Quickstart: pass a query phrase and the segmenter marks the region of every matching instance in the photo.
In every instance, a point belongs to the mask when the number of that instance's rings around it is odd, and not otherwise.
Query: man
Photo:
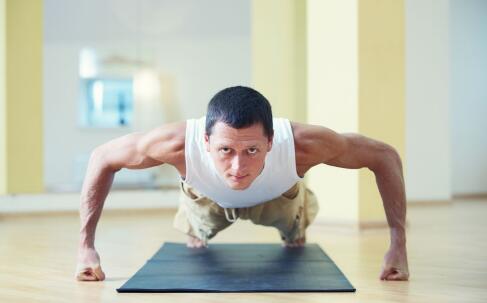
[[[259,92],[247,87],[238,86],[224,89],[215,95],[209,103],[206,117],[165,125],[145,133],[132,133],[113,140],[94,149],[91,155],[81,195],[80,213],[81,225],[77,274],[77,280],[95,281],[104,280],[105,276],[100,266],[100,258],[94,247],[96,225],[100,217],[103,205],[116,172],[123,168],[141,169],[169,163],[177,169],[181,177],[181,196],[179,209],[174,220],[174,226],[188,235],[188,247],[203,247],[220,231],[232,224],[237,218],[248,219],[257,224],[276,227],[285,246],[302,246],[305,242],[305,230],[315,217],[318,207],[314,194],[303,185],[302,178],[309,169],[319,164],[325,164],[351,169],[368,168],[375,174],[390,229],[391,240],[389,249],[385,256],[380,278],[384,280],[407,280],[409,276],[406,249],[405,222],[406,213],[405,194],[401,160],[397,152],[390,145],[356,134],[339,134],[325,127],[297,123],[281,118],[273,118],[269,102]]]

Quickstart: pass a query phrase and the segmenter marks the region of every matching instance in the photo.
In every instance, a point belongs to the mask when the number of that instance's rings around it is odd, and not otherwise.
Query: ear
[[[272,134],[270,138],[268,140],[268,145],[267,152],[270,152],[272,148],[274,135]]]
[[[204,144],[207,152],[210,152],[209,137],[210,136],[205,133],[204,138]]]

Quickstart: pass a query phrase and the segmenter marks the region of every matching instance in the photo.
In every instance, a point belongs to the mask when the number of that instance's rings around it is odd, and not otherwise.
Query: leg
[[[177,213],[174,219],[173,226],[177,229],[188,235],[187,246],[195,248],[204,247],[208,246],[208,240],[212,238],[220,231],[228,227],[231,223],[227,221],[222,208],[214,202],[203,196],[184,182],[181,182],[180,205]]]
[[[194,248],[198,248],[207,247],[208,244],[206,243],[202,240],[194,236],[190,235],[188,235],[187,243],[187,247]]]
[[[315,195],[310,190],[305,187],[304,183],[298,182],[286,192],[277,198],[267,202],[248,209],[248,217],[253,223],[268,226],[273,226],[277,228],[284,245],[289,247],[302,246],[306,243],[305,230],[312,222],[316,216],[319,208]]]

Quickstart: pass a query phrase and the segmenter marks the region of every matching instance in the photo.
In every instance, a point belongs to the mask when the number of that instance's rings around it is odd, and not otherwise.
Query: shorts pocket
[[[198,213],[217,214],[223,213],[219,206],[213,201],[209,198],[203,195],[196,190],[190,186],[181,182],[181,191],[182,191],[180,199],[182,199],[183,203],[187,204],[188,208],[198,212]]]
[[[183,195],[186,200],[190,200],[190,201],[198,203],[206,199],[206,197],[199,193],[191,187],[188,185],[181,182],[181,186],[180,187]]]
[[[291,200],[293,200],[297,198],[299,194],[300,190],[300,185],[299,183],[295,183],[291,188],[281,195],[284,199]]]

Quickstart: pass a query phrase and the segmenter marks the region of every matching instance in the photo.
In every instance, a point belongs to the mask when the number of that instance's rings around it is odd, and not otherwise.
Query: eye
[[[248,151],[248,153],[252,155],[257,153],[258,149],[256,148],[249,148]]]
[[[224,147],[219,150],[224,154],[229,154],[231,151],[231,149],[227,147]]]

